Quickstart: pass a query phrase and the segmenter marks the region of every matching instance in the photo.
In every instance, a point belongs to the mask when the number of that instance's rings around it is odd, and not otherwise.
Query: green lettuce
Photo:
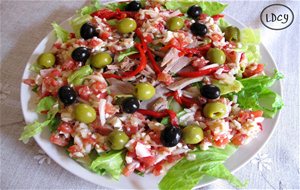
[[[48,111],[46,120],[43,122],[36,121],[33,123],[25,126],[20,138],[18,139],[24,142],[22,143],[27,143],[31,137],[32,137],[42,132],[46,126],[52,128],[59,123],[56,120],[58,119],[55,117],[59,110],[58,107],[58,103],[55,103]]]
[[[49,96],[42,98],[39,102],[37,106],[36,111],[37,113],[41,113],[41,112],[50,110],[52,107],[56,102],[57,101],[53,98],[55,97]]]
[[[56,22],[52,23],[53,28],[56,34],[57,38],[63,42],[66,42],[69,38],[69,32],[56,23],[54,23]]]
[[[260,50],[259,45],[261,40],[260,39],[260,33],[258,29],[257,30],[249,28],[244,28],[246,29],[242,29],[240,33],[241,37],[240,38],[240,42],[241,48],[237,48],[236,51],[246,52],[245,53],[249,63],[259,62],[257,61],[259,61],[261,57],[260,54]]]
[[[90,168],[92,171],[98,174],[103,175],[107,173],[111,175],[114,179],[118,180],[120,178],[124,164],[124,152],[122,151],[110,151],[106,153],[103,153],[91,163]]]
[[[89,66],[91,65],[86,65],[82,67],[70,75],[67,79],[68,83],[74,83],[76,80],[77,85],[79,80],[80,81],[82,82],[82,80],[80,80],[80,79],[92,74],[93,73],[93,69]]]
[[[193,5],[199,5],[202,9],[203,13],[207,14],[210,16],[216,15],[224,11],[224,10],[227,6],[227,4],[223,4],[223,3],[207,1],[199,0],[184,0],[186,1],[180,0],[182,1],[174,0],[170,0],[165,3],[165,7],[170,10],[175,10],[179,9],[182,12],[187,12],[188,8]]]
[[[92,0],[90,5],[85,6],[78,11],[80,14],[80,15],[84,16],[85,15],[89,15],[94,12],[101,8],[102,7],[100,3],[99,4],[99,0]]]
[[[239,80],[242,84],[244,87],[238,94],[237,92],[238,100],[238,104],[243,108],[251,108],[254,110],[262,110],[264,113],[264,117],[266,117],[270,118],[274,117],[277,112],[282,108],[284,104],[282,99],[279,95],[268,88],[269,87],[273,85],[275,81],[276,81],[283,78],[283,75],[276,70],[273,76],[265,76],[267,75],[262,76],[252,77]]]
[[[224,18],[220,18],[218,21],[218,25],[222,31],[227,27],[231,25],[227,22],[226,22]]]
[[[132,47],[134,48],[130,48],[122,52],[118,55],[117,61],[120,62],[126,57],[130,55],[132,55],[137,53],[139,52],[135,49],[137,48]]]
[[[183,189],[186,190],[191,189],[198,184],[201,179],[205,176],[210,176],[220,178],[227,180],[233,185],[237,187],[243,187],[244,184],[234,177],[230,173],[227,169],[223,164],[228,158],[231,155],[236,151],[236,147],[232,145],[228,145],[223,149],[213,147],[208,150],[203,151],[201,150],[197,150],[190,153],[196,156],[196,160],[187,160],[185,157],[181,160],[171,168],[159,183],[159,190],[179,190]]]

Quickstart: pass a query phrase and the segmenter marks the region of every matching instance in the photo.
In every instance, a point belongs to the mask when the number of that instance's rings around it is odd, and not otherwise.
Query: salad
[[[70,22],[73,31],[67,31],[56,23],[52,23],[57,40],[49,51],[41,54],[29,69],[36,74],[23,82],[31,87],[38,97],[36,111],[39,115],[45,115],[45,120],[41,122],[37,121],[26,126],[20,138],[25,143],[32,137],[47,128],[51,131],[50,142],[65,149],[68,155],[88,169],[100,175],[106,174],[117,180],[120,176],[152,174],[156,176],[165,175],[159,184],[159,189],[192,189],[205,175],[226,180],[236,187],[241,188],[246,184],[239,180],[224,166],[224,162],[240,146],[248,143],[255,139],[263,129],[263,118],[271,118],[284,106],[281,97],[268,88],[284,76],[275,70],[273,76],[267,76],[264,71],[264,64],[259,62],[260,58],[259,47],[260,40],[259,31],[250,28],[240,29],[225,22],[222,12],[228,5],[217,2],[207,2],[198,0],[178,1],[147,1],[131,1],[102,5],[97,1],[92,1],[91,5],[82,8]]]

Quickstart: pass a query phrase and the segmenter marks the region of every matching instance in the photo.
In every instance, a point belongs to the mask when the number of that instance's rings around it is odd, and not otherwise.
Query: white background
[[[75,11],[90,1],[60,1],[56,0],[48,1],[21,1],[1,0],[1,17],[1,74],[0,87],[1,131],[0,135],[1,167],[1,189],[104,189],[85,181],[64,170],[40,151],[38,146],[31,140],[26,146],[18,140],[24,125],[21,111],[19,87],[23,70],[28,59],[40,40],[51,30],[51,22],[55,21],[59,23],[73,15]],[[300,1],[282,1],[230,1],[225,13],[235,18],[250,27],[261,29],[262,41],[273,56],[280,70],[286,76],[282,81],[285,106],[282,111],[280,121],[275,131],[274,135],[258,156],[236,173],[238,177],[249,181],[248,189],[300,189],[299,144],[299,73],[300,69],[299,48],[300,27],[299,16]],[[264,7],[276,3],[288,5],[293,11],[295,15],[294,23],[289,28],[279,31],[274,31],[266,28],[261,24],[259,16]],[[232,187],[225,182],[219,181],[203,189],[228,189]]]

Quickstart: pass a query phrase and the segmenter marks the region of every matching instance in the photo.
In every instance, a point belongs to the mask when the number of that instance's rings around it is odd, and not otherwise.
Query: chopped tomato
[[[106,89],[107,85],[106,84],[99,81],[94,82],[91,86],[91,89],[94,94],[96,95],[100,93],[105,89]]]
[[[262,117],[263,115],[263,111],[262,110],[258,110],[257,111],[253,111],[249,112],[256,118],[257,117]]]
[[[173,83],[174,80],[171,75],[167,73],[162,72],[158,74],[157,80],[166,84],[167,85],[171,85],[169,84]]]
[[[50,142],[52,142],[52,143],[57,145],[60,146],[64,147],[64,146],[68,145],[69,141],[69,139],[65,138],[65,137],[64,135],[60,135],[57,133],[52,133],[50,137]]]
[[[201,58],[198,58],[193,61],[192,62],[192,66],[198,68],[196,69],[200,69],[209,63],[210,62],[206,60]]]
[[[94,145],[96,142],[96,140],[90,136],[89,136],[86,138],[82,139],[82,142],[85,144],[90,144]]]
[[[244,74],[243,72],[243,77],[247,78],[257,74],[261,74],[259,73],[263,72],[264,68],[264,65],[263,64],[259,64],[255,65],[256,64],[250,64],[250,65],[246,67]]]
[[[214,34],[211,36],[211,40],[215,42],[216,41],[221,41],[222,37],[223,38],[221,35],[217,34]]]
[[[167,160],[168,163],[172,163],[182,158],[184,156],[182,155],[178,154],[180,155],[168,155],[166,160]]]
[[[131,165],[133,164],[128,164],[130,165],[125,166],[122,172],[124,176],[128,176],[134,172],[135,169],[136,168]]]
[[[138,129],[138,127],[136,126],[131,125],[131,122],[126,122],[124,128],[125,126],[125,133],[129,136],[130,136],[137,133]]]
[[[144,164],[146,168],[153,166],[155,162],[155,156],[147,156],[149,157],[138,158],[139,161]]]
[[[88,46],[92,48],[94,48],[98,46],[101,42],[93,38],[94,39],[92,39],[88,42]]]
[[[229,139],[226,137],[222,135],[223,136],[218,136],[214,137],[215,141],[214,139],[214,144],[219,147],[223,147],[227,144],[229,143]]]
[[[80,97],[81,98],[85,100],[89,100],[90,96],[92,92],[88,86],[80,86],[76,87],[76,88]]]
[[[95,132],[105,136],[109,135],[113,129],[111,127],[104,125],[105,126],[101,126],[100,121],[98,116],[90,125],[95,131]]]
[[[236,134],[231,140],[231,141],[233,144],[238,146],[244,144],[245,139],[246,141],[247,135],[239,133],[240,134]]]
[[[61,67],[63,71],[68,70],[68,71],[73,70],[75,70],[78,66],[76,62],[72,59],[70,59],[66,60],[64,63],[62,63]]]
[[[153,175],[158,176],[162,173],[163,167],[163,163],[161,162],[157,164],[156,164],[153,169],[152,171]]]
[[[105,113],[113,115],[118,112],[118,109],[110,103],[107,103],[105,106]]]
[[[108,32],[103,32],[100,34],[100,38],[103,40],[107,40],[110,36],[110,33]]]
[[[152,140],[157,144],[158,144],[162,143],[160,141],[160,134],[155,132],[150,132],[149,135]]]
[[[61,132],[69,134],[73,132],[72,125],[72,124],[66,122],[62,122],[58,127],[58,129],[57,130]]]
[[[32,87],[36,85],[35,80],[33,79],[25,79],[24,78],[23,83],[28,85]]]
[[[81,147],[80,149],[79,145],[74,145],[70,146],[67,150],[71,153],[72,153],[72,154],[77,152],[81,152]]]

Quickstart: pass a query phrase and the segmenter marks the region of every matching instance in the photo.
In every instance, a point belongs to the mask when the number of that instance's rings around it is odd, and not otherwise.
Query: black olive
[[[74,60],[77,61],[82,62],[86,62],[90,55],[90,50],[88,48],[84,47],[80,47],[76,48],[74,51],[73,49],[72,55],[71,55]]]
[[[139,102],[137,98],[133,97],[131,97],[124,99],[122,102],[122,108],[123,112],[129,113],[133,113],[139,109]]]
[[[87,23],[83,24],[80,30],[80,33],[81,37],[85,39],[85,40],[93,38],[94,36],[98,36],[98,34],[95,27],[89,24],[90,23]]]
[[[202,12],[202,8],[197,5],[194,5],[190,7],[189,8],[187,12],[188,16],[194,19],[197,19],[200,15]]]
[[[182,136],[181,128],[173,126],[168,126],[170,127],[166,127],[161,133],[160,139],[162,144],[166,147],[171,147],[176,146],[179,142]]]
[[[220,90],[217,86],[211,85],[205,85],[201,87],[200,91],[202,96],[208,99],[215,99],[219,97],[220,95]]]
[[[126,5],[125,10],[128,11],[138,11],[141,7],[141,3],[136,1],[134,1],[130,2],[130,3]]]
[[[77,96],[75,91],[72,87],[68,86],[64,86],[60,87],[60,88],[58,92],[58,96],[61,101],[62,102],[63,102],[65,106],[67,106],[73,104],[76,100],[76,96]]]
[[[199,36],[204,36],[208,31],[207,27],[205,27],[207,26],[198,22],[196,22],[192,24],[190,28],[191,31],[194,35]]]

